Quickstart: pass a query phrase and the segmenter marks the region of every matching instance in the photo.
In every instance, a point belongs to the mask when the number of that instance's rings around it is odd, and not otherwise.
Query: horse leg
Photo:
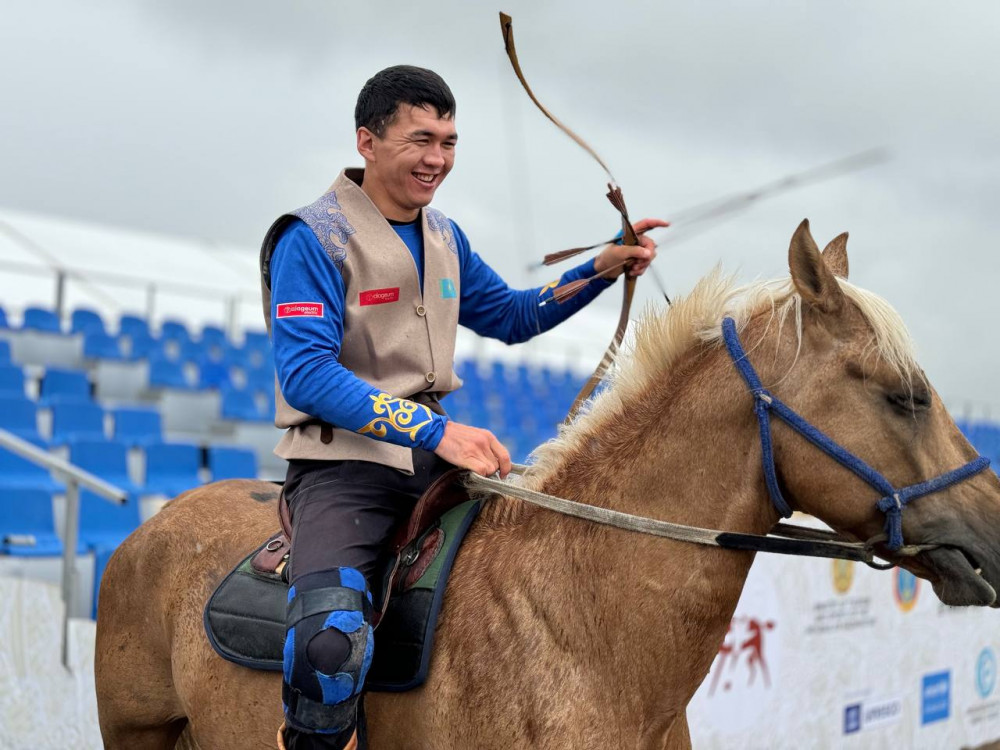
[[[672,724],[667,734],[666,740],[663,747],[672,750],[689,750],[692,746],[686,712],[682,712],[675,720]]]

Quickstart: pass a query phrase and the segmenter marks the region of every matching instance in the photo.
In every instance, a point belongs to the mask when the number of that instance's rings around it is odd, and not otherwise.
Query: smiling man
[[[631,274],[642,274],[655,255],[655,243],[644,237],[639,246],[608,245],[598,256],[561,276],[559,284],[608,272],[569,301],[540,307],[555,285],[514,291],[474,252],[459,225],[428,204],[454,165],[457,140],[454,97],[445,82],[431,70],[399,65],[379,72],[364,85],[356,105],[357,148],[365,169],[345,169],[324,195],[310,205],[279,217],[265,237],[260,257],[264,313],[273,341],[277,383],[277,426],[287,430],[275,452],[290,462],[284,490],[292,519],[289,607],[284,654],[283,701],[286,721],[278,734],[279,747],[338,749],[355,746],[356,706],[373,653],[371,588],[385,544],[429,484],[454,465],[485,475],[510,472],[509,454],[490,431],[450,421],[438,399],[462,385],[452,366],[458,324],[510,344],[522,342],[555,326],[589,303],[619,276],[622,262],[632,258]],[[645,219],[634,226],[640,232],[666,222]]]

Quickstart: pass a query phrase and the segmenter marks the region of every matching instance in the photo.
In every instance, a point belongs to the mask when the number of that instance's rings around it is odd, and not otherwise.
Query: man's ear
[[[365,126],[357,129],[357,149],[360,155],[364,158],[366,162],[374,162],[376,159],[374,151],[374,143],[376,136],[369,130]]]

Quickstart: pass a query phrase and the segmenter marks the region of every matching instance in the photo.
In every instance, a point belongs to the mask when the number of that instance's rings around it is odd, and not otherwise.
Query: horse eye
[[[919,392],[911,393],[890,393],[886,395],[887,401],[896,409],[909,414],[914,412],[928,409],[931,405],[931,398],[929,393]]]

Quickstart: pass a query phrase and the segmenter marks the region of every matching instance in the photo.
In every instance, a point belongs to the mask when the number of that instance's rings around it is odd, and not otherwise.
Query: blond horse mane
[[[789,316],[793,316],[798,342],[802,334],[802,300],[789,278],[740,286],[718,266],[700,281],[688,296],[678,299],[667,309],[648,307],[637,322],[633,339],[622,348],[608,377],[607,387],[589,401],[571,424],[561,426],[559,435],[536,448],[532,455],[533,467],[526,479],[527,486],[540,486],[548,475],[584,446],[591,437],[611,428],[628,405],[639,403],[654,384],[669,376],[671,368],[694,346],[722,342],[721,322],[725,316],[733,317],[741,332],[756,315],[771,310],[765,333],[776,320],[779,332]],[[882,298],[839,277],[839,286],[868,323],[872,332],[870,351],[895,371],[909,390],[915,377],[922,378],[915,356],[913,342],[899,314]],[[743,342],[749,353],[761,342]]]

